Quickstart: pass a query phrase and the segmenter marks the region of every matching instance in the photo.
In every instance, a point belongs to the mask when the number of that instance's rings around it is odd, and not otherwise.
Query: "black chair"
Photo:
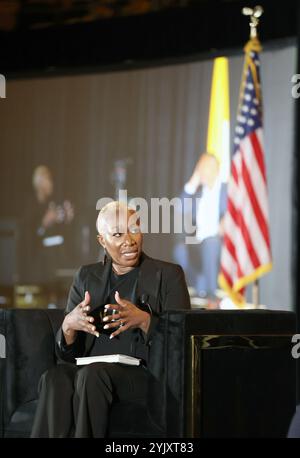
[[[295,409],[296,391],[295,361],[291,356],[291,337],[295,332],[295,314],[287,312],[248,311],[175,311],[162,313],[150,350],[149,370],[151,374],[147,399],[144,405],[129,403],[113,403],[108,433],[109,437],[284,437]],[[54,348],[54,336],[63,319],[63,310],[38,310],[0,309],[0,414],[0,437],[29,437],[37,402],[37,387],[41,374],[56,363]]]
[[[0,402],[0,437],[29,437],[37,404],[37,389],[40,375],[56,363],[54,344],[54,337],[63,319],[63,310],[38,310],[2,309],[0,313],[0,334],[5,337],[5,358],[0,358],[0,381],[1,385]],[[109,431],[109,435],[113,437],[159,436],[163,433],[154,425],[148,417],[146,407],[142,405],[123,403],[115,403],[112,410]],[[128,418],[132,419],[129,423]]]

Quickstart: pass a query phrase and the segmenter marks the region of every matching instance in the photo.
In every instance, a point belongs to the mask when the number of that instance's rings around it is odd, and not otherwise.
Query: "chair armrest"
[[[43,372],[56,363],[55,350],[55,335],[63,319],[63,310],[44,310],[0,309],[0,334],[5,342],[6,351],[5,358],[0,359],[0,380],[1,384],[0,399],[0,418],[2,423],[1,428],[3,433],[13,414],[20,406],[37,398],[37,391],[39,379]]]

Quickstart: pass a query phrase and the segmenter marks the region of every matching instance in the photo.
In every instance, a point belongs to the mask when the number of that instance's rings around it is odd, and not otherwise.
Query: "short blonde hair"
[[[110,212],[114,211],[116,215],[121,211],[124,210],[129,211],[136,212],[136,209],[134,207],[130,206],[126,203],[121,201],[112,201],[105,205],[99,212],[96,222],[96,227],[99,234],[102,234],[104,231],[104,226],[106,222],[106,215]]]

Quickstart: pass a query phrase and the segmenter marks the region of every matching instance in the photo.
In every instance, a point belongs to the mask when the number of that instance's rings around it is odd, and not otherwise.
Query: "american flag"
[[[268,196],[263,141],[262,102],[260,79],[260,57],[261,47],[258,39],[252,38],[245,47],[245,63],[240,95],[240,100],[231,166],[231,174],[228,185],[228,197],[227,210],[224,221],[224,231],[219,280],[220,285],[237,305],[241,305],[245,302],[244,295],[246,285],[254,281],[272,269],[272,260],[269,227]]]

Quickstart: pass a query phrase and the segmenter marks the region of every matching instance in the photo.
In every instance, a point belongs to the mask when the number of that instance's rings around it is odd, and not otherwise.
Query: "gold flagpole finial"
[[[255,6],[253,9],[248,7],[243,8],[241,13],[245,16],[250,16],[250,24],[249,22],[250,28],[250,39],[257,38],[258,34],[257,29],[260,22],[260,19],[264,12],[263,7],[261,6]]]

